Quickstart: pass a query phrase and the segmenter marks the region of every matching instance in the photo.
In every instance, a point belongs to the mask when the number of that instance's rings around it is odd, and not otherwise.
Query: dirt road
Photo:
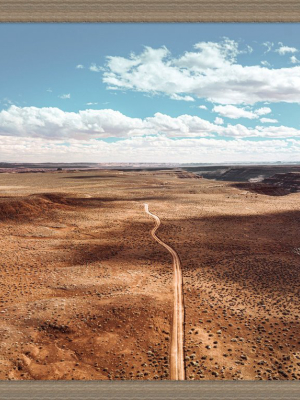
[[[170,252],[173,258],[174,276],[174,297],[173,322],[171,340],[170,369],[170,376],[171,380],[185,380],[183,345],[184,334],[183,336],[184,328],[184,308],[183,301],[182,278],[181,264],[178,255],[175,250],[165,243],[158,237],[156,236],[156,232],[160,225],[160,219],[149,211],[148,204],[145,204],[145,212],[155,219],[155,227],[150,231],[153,238]]]

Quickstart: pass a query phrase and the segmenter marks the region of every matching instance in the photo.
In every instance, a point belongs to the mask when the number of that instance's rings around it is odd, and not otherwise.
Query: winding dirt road
[[[150,231],[153,238],[170,252],[173,258],[174,276],[173,284],[174,286],[174,297],[173,322],[171,340],[170,369],[170,376],[171,380],[185,380],[184,359],[183,347],[184,337],[184,309],[183,298],[181,265],[179,257],[175,250],[161,240],[156,234],[156,232],[160,225],[160,219],[149,211],[148,204],[145,204],[145,212],[155,219],[155,227]]]

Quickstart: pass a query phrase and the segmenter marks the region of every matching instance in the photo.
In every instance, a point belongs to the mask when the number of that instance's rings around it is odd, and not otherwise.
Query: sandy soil
[[[172,255],[152,239],[153,220],[144,212],[144,203],[149,203],[149,210],[160,217],[159,237],[179,254],[182,266],[185,316],[184,354],[186,379],[300,379],[299,290],[300,207],[299,194],[276,197],[253,193],[234,187],[229,183],[183,177],[174,172],[131,172],[103,171],[74,173],[0,174],[0,256],[1,262],[0,335],[0,379],[170,379],[170,347],[173,307],[173,278]]]

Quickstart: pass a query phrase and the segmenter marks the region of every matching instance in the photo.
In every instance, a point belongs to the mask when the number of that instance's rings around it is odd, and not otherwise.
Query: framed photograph
[[[0,388],[1,398],[54,398],[137,399],[183,398],[198,399],[299,398],[300,392],[300,274],[300,123],[300,45],[299,2],[217,2],[107,2],[103,1],[13,2],[0,2],[0,269]]]

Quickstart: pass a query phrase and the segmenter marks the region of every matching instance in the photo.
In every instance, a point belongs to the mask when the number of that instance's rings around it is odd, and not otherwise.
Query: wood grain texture
[[[227,0],[128,0],[28,0],[0,0],[0,22],[7,22],[231,22],[300,22],[300,0]]]

